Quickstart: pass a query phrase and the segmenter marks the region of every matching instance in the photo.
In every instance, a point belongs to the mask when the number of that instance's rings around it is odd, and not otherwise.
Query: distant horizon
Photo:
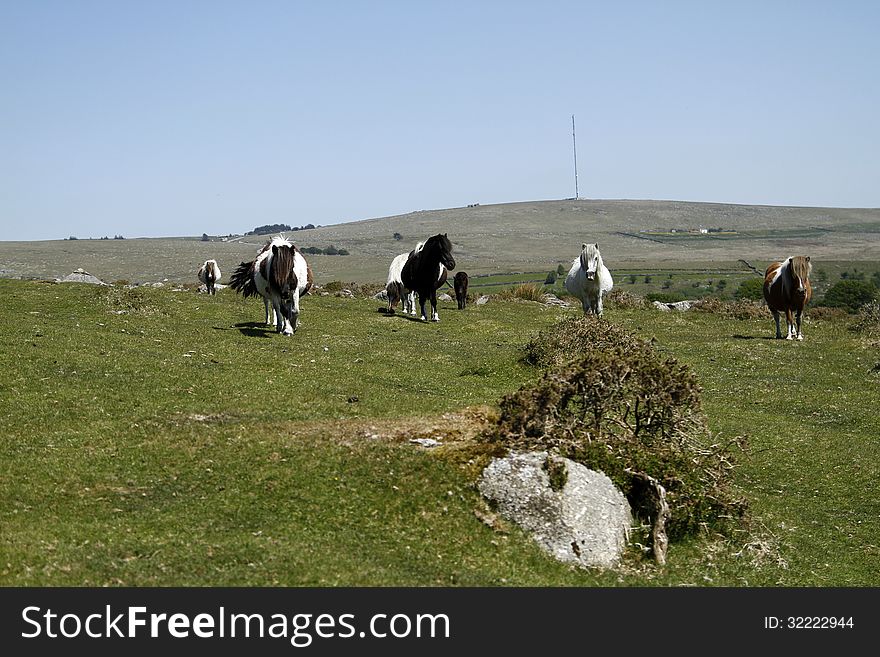
[[[373,221],[406,216],[411,214],[441,212],[449,210],[466,209],[472,207],[487,207],[522,204],[532,204],[574,201],[599,202],[667,203],[674,204],[721,205],[743,207],[754,207],[829,210],[876,210],[880,211],[880,207],[858,206],[836,206],[788,205],[761,203],[747,203],[650,198],[594,198],[581,196],[555,199],[526,200],[485,203],[476,202],[472,204],[435,208],[424,208],[396,214],[355,219],[328,224],[314,224],[314,228],[305,230],[323,229],[369,221]],[[216,238],[235,237],[246,237],[254,228],[269,224],[256,224],[243,232],[186,234],[172,235],[134,235],[128,236],[117,232],[113,235],[89,236],[71,235],[61,238],[29,239],[13,240],[0,239],[0,242],[96,241],[107,241],[135,239],[201,239],[203,234]],[[290,232],[304,232],[301,228],[309,223],[296,225],[282,221],[274,222],[292,226]]]

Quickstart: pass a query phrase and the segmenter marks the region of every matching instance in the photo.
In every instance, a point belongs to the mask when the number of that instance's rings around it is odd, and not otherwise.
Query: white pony
[[[221,272],[217,264],[216,260],[210,259],[203,264],[198,271],[198,280],[206,286],[206,291],[211,295],[217,294],[215,286],[216,282],[220,280],[221,276]]]
[[[390,266],[386,286],[386,293],[389,301],[388,312],[393,313],[398,301],[402,301],[402,310],[404,314],[416,315],[416,297],[415,292],[406,289],[403,285],[401,278],[401,272],[411,254],[418,252],[424,247],[424,242],[419,242],[412,252],[403,253],[395,257]]]
[[[584,243],[579,257],[574,260],[565,282],[565,287],[568,292],[581,300],[584,312],[588,314],[592,312],[599,316],[603,313],[602,299],[613,287],[613,282],[610,272],[604,264],[597,244],[588,244]]]

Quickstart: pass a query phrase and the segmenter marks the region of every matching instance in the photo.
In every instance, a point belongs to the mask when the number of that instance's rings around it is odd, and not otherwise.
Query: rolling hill
[[[333,225],[288,235],[301,247],[334,245],[352,252],[350,256],[309,256],[318,283],[331,280],[384,281],[390,259],[430,235],[444,231],[452,239],[459,268],[473,274],[554,269],[558,263],[570,263],[584,241],[598,242],[608,266],[679,266],[733,263],[742,258],[760,263],[798,253],[810,254],[815,260],[860,261],[880,260],[880,209],[856,209],[760,206],[668,201],[604,200],[560,200],[473,206],[411,213]],[[160,238],[26,242],[0,242],[0,277],[58,278],[80,267],[107,281],[194,281],[196,268],[207,258],[216,258],[226,278],[238,261],[251,259],[264,238],[246,237],[230,242],[202,242],[197,238]]]

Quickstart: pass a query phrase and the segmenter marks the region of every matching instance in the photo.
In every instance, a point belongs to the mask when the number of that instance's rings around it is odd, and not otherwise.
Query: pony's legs
[[[597,300],[596,309],[596,314],[597,316],[601,316],[603,312],[603,308],[602,297],[601,293],[600,293]]]
[[[432,310],[432,321],[439,321],[439,315],[437,311],[437,305],[436,290],[431,292],[430,298]]]
[[[795,324],[793,314],[791,309],[787,309],[786,312],[787,329],[787,333],[786,340],[792,340],[794,336]]]
[[[408,306],[408,311],[411,316],[416,316],[416,292],[410,290],[405,296],[405,305]],[[407,309],[404,307],[404,311],[406,314]]]
[[[798,310],[796,314],[796,323],[797,329],[796,336],[797,340],[802,341],[803,339],[803,335],[801,329],[802,310]]]
[[[298,317],[300,312],[299,303],[299,295],[296,291],[293,296],[292,303],[292,309],[289,326],[292,328],[291,333],[295,333],[298,327],[299,322]]]
[[[272,325],[276,324],[276,319],[274,307],[274,303],[272,306],[272,314],[271,318],[269,313],[270,309],[270,301],[268,297],[263,298],[265,309],[265,325]]]
[[[421,313],[420,316],[421,321],[427,321],[426,313],[425,308],[427,301],[428,303],[428,298],[423,296],[419,292],[418,299]]]
[[[780,323],[780,316],[779,312],[775,310],[771,310],[775,321],[776,329],[776,336],[775,334],[776,339],[780,339],[783,337],[781,332]]]

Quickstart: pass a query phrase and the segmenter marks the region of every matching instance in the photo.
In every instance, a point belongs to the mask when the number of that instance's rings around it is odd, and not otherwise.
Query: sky
[[[322,225],[463,205],[574,198],[572,115],[577,118],[577,192],[581,198],[658,199],[801,206],[880,207],[880,1],[769,1],[446,1],[0,0],[0,240],[34,240],[112,236],[139,237],[241,233],[263,224]]]

